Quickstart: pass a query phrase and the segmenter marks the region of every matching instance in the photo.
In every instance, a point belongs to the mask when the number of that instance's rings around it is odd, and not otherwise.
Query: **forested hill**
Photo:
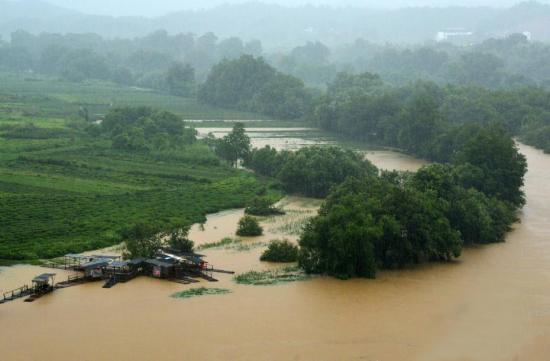
[[[152,19],[136,17],[116,17],[87,15],[63,9],[38,0],[18,2],[0,0],[0,34],[6,36],[15,30],[22,29],[35,33],[43,32],[76,33],[91,32],[110,37],[129,37],[140,36],[158,29],[165,29],[171,33],[182,32],[202,33],[212,31],[222,37],[237,36],[247,39],[252,37],[259,38],[269,47],[289,47],[308,41],[320,40],[330,46],[362,37],[376,42],[417,43],[435,39],[437,32],[453,28],[459,28],[474,32],[476,41],[517,32],[531,31],[534,40],[550,40],[550,6],[531,2],[505,9],[487,8],[409,8],[394,10],[371,10],[363,8],[297,7],[288,7],[251,2],[238,5],[224,5],[201,11],[187,10]],[[287,19],[293,19],[292,24],[288,23]]]

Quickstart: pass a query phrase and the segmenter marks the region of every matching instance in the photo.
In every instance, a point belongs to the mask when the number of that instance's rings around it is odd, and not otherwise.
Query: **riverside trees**
[[[378,171],[368,160],[364,160],[359,154],[336,147],[329,147],[315,146],[301,149],[295,152],[278,152],[269,147],[253,150],[244,164],[258,173],[267,176],[274,176],[279,179],[287,192],[300,194],[311,197],[325,197],[333,187],[341,183],[348,177],[361,177],[374,174]]]
[[[324,273],[342,278],[359,277],[374,278],[378,269],[405,267],[425,261],[447,261],[459,256],[464,244],[483,244],[501,241],[515,219],[515,212],[523,203],[522,187],[527,163],[512,141],[504,132],[492,129],[484,129],[464,145],[451,165],[435,164],[426,166],[416,173],[383,172],[379,175],[349,178],[331,192],[319,213],[306,227],[300,239],[300,265],[309,273]]]
[[[358,76],[343,74],[330,86],[324,98],[320,100],[311,118],[320,126],[351,138],[400,148],[409,153],[442,163],[425,166],[416,173],[375,172],[349,178],[331,191],[318,216],[307,225],[301,237],[299,263],[307,272],[322,273],[344,278],[355,277],[375,277],[377,269],[406,267],[425,261],[446,261],[459,256],[465,244],[484,244],[502,241],[516,218],[516,212],[524,203],[523,182],[527,167],[525,158],[519,152],[509,133],[518,130],[513,121],[498,121],[498,111],[505,112],[510,103],[487,91],[473,88],[471,95],[456,87],[442,88],[430,83],[418,83],[402,88],[386,88],[373,76],[363,74]],[[511,98],[518,99],[519,93]]]

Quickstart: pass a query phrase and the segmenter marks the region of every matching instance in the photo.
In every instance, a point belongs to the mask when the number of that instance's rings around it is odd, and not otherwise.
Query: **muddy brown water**
[[[527,155],[530,169],[526,179],[527,204],[521,216],[521,221],[503,244],[466,250],[459,261],[449,264],[428,265],[412,270],[380,273],[378,280],[337,281],[326,277],[277,286],[261,287],[235,285],[229,275],[219,275],[220,283],[202,285],[232,289],[232,294],[200,297],[185,300],[169,298],[170,294],[191,287],[147,278],[140,278],[107,290],[99,284],[90,284],[58,291],[31,304],[18,301],[0,306],[0,360],[7,360],[176,360],[416,360],[421,361],[550,360],[550,156],[526,146],[521,146],[521,151]],[[251,244],[265,241],[273,237],[295,239],[292,227],[286,227],[284,223],[299,223],[319,206],[317,201],[288,197],[281,206],[290,211],[285,220],[268,220],[263,223],[268,235],[264,238],[243,240]],[[248,252],[229,249],[209,249],[202,251],[215,266],[241,272],[272,267],[257,261],[262,247],[252,248]],[[193,238],[200,244],[232,235],[242,211],[236,210],[210,216],[203,230],[197,225],[192,230]],[[414,169],[422,163],[403,156],[384,152],[368,154],[376,164],[390,168]],[[0,271],[0,288],[32,277],[40,269],[22,266]]]

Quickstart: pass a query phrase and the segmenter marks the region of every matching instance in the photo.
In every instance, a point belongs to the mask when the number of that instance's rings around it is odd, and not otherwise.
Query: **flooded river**
[[[521,216],[521,221],[503,244],[466,250],[460,260],[450,264],[428,265],[412,270],[381,273],[377,280],[340,281],[328,278],[315,278],[305,281],[267,287],[236,285],[230,275],[219,275],[219,283],[203,285],[231,289],[231,294],[183,299],[169,298],[172,293],[193,287],[143,278],[105,290],[98,284],[90,284],[58,291],[31,304],[17,301],[0,306],[0,359],[12,361],[35,360],[55,361],[111,359],[118,360],[357,360],[479,361],[548,360],[550,353],[550,156],[526,146],[521,146],[521,151],[527,155],[530,170],[526,178],[527,205]],[[246,250],[229,247],[201,251],[214,266],[242,272],[273,267],[258,261],[262,243],[274,238],[296,239],[295,231],[319,206],[319,201],[287,197],[280,205],[289,212],[282,218],[263,221],[267,235],[261,238],[244,240],[250,247]],[[206,224],[192,228],[192,237],[199,245],[233,235],[242,209],[210,216]],[[423,163],[392,152],[370,152],[367,157],[382,168],[415,170]],[[18,267],[0,270],[0,289],[7,283],[16,283],[19,277],[26,282],[39,269]]]

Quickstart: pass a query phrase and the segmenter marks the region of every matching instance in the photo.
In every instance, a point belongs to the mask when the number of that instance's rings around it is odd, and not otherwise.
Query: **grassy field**
[[[96,81],[87,81],[80,83],[75,83],[48,77],[31,74],[22,74],[0,73],[0,116],[4,122],[30,116],[36,119],[43,118],[48,118],[50,125],[57,118],[58,125],[63,123],[63,119],[76,114],[81,107],[86,107],[92,117],[101,118],[111,107],[128,106],[149,106],[170,111],[186,119],[240,119],[245,120],[262,119],[263,117],[256,114],[221,109],[202,104],[193,99],[176,97],[150,90],[116,85],[108,82]]]
[[[149,105],[172,110],[181,115],[209,117],[219,115],[244,116],[204,108],[193,102],[149,92],[120,88],[107,84],[73,84],[48,80],[26,81],[16,76],[0,75],[0,206],[0,264],[10,260],[29,260],[54,257],[70,252],[78,252],[109,246],[120,242],[122,230],[138,222],[152,220],[167,224],[177,220],[192,223],[204,221],[206,214],[226,209],[241,207],[258,194],[278,192],[270,188],[270,184],[245,171],[237,170],[221,163],[206,145],[198,143],[170,153],[129,153],[112,149],[108,140],[87,137],[69,126],[79,107],[84,104],[98,112],[107,111],[110,106],[128,105]],[[32,123],[38,128],[37,136],[26,135],[14,137],[10,130],[14,124]]]

